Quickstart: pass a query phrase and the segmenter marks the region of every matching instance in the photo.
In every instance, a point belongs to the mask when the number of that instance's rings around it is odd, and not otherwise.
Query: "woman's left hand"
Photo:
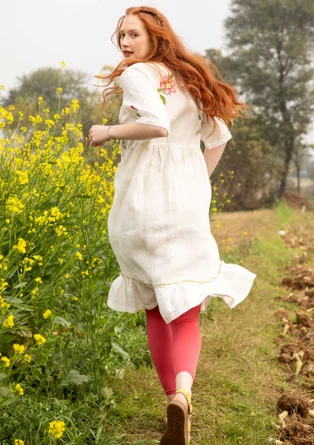
[[[108,134],[109,130],[109,126],[99,125],[93,125],[89,131],[89,135],[90,145],[95,146],[97,146],[110,140],[111,138]]]

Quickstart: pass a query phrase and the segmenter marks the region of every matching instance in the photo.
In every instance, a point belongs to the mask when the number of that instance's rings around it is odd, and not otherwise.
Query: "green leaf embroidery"
[[[163,88],[159,88],[156,90],[160,93],[163,93],[164,91],[164,89]]]
[[[161,94],[159,95],[164,105],[166,105],[166,98]]]

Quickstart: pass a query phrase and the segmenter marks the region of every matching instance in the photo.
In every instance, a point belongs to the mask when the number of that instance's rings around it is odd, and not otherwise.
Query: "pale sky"
[[[229,6],[229,0],[193,0],[185,4],[168,0],[149,1],[123,0],[10,0],[1,2],[0,45],[1,50],[0,69],[0,84],[4,84],[7,90],[16,85],[16,77],[30,72],[44,66],[59,67],[59,62],[66,61],[67,68],[81,70],[91,75],[91,84],[93,81],[92,76],[99,73],[102,66],[107,65],[117,65],[122,59],[121,54],[111,42],[111,36],[115,29],[119,17],[125,13],[127,7],[141,5],[146,5],[155,7],[167,17],[174,30],[181,38],[188,49],[203,54],[206,48],[222,48],[224,42],[223,21],[228,16]]]
[[[225,49],[225,44],[223,23],[229,14],[229,8],[230,0],[191,0],[185,3],[168,0],[144,1],[126,0],[8,0],[1,3],[0,42],[0,84],[4,84],[7,90],[17,85],[16,77],[31,72],[41,67],[52,67],[59,68],[61,60],[65,62],[68,68],[83,71],[90,75],[90,87],[95,82],[93,75],[98,74],[104,65],[117,65],[122,59],[121,54],[111,42],[111,36],[115,29],[119,17],[125,13],[127,7],[141,5],[146,5],[155,7],[167,17],[174,30],[181,38],[186,47],[190,50],[203,55],[208,48]],[[308,142],[314,143],[314,130],[307,137]]]

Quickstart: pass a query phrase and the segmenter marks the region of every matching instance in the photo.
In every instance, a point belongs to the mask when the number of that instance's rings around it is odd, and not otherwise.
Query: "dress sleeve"
[[[228,129],[227,125],[219,118],[217,117],[214,118],[217,125],[216,126],[213,132],[214,125],[213,118],[209,122],[206,115],[204,112],[203,119],[201,125],[201,139],[204,143],[206,149],[212,149],[222,145],[232,138],[232,136]]]
[[[155,85],[154,79],[144,64],[136,63],[125,70],[120,77],[120,83],[123,90],[123,105],[130,112],[134,113],[136,123],[159,126],[165,128],[170,133],[170,121],[166,107],[161,99],[157,89],[159,85]]]

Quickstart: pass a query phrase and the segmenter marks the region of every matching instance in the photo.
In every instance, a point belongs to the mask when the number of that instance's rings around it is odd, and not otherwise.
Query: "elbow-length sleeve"
[[[165,128],[169,135],[170,129],[170,122],[166,106],[162,101],[159,94],[157,85],[155,85],[154,79],[148,67],[144,64],[140,63],[136,63],[125,70],[120,77],[120,83],[123,90],[123,107],[127,110],[128,114],[132,114],[135,118],[134,122],[142,124],[158,126]]]
[[[213,132],[214,124],[213,119],[209,120],[204,112],[203,119],[201,125],[201,139],[205,145],[205,149],[212,149],[224,144],[232,138],[232,136],[228,129],[227,125],[219,117],[214,117],[216,124],[215,128]]]

